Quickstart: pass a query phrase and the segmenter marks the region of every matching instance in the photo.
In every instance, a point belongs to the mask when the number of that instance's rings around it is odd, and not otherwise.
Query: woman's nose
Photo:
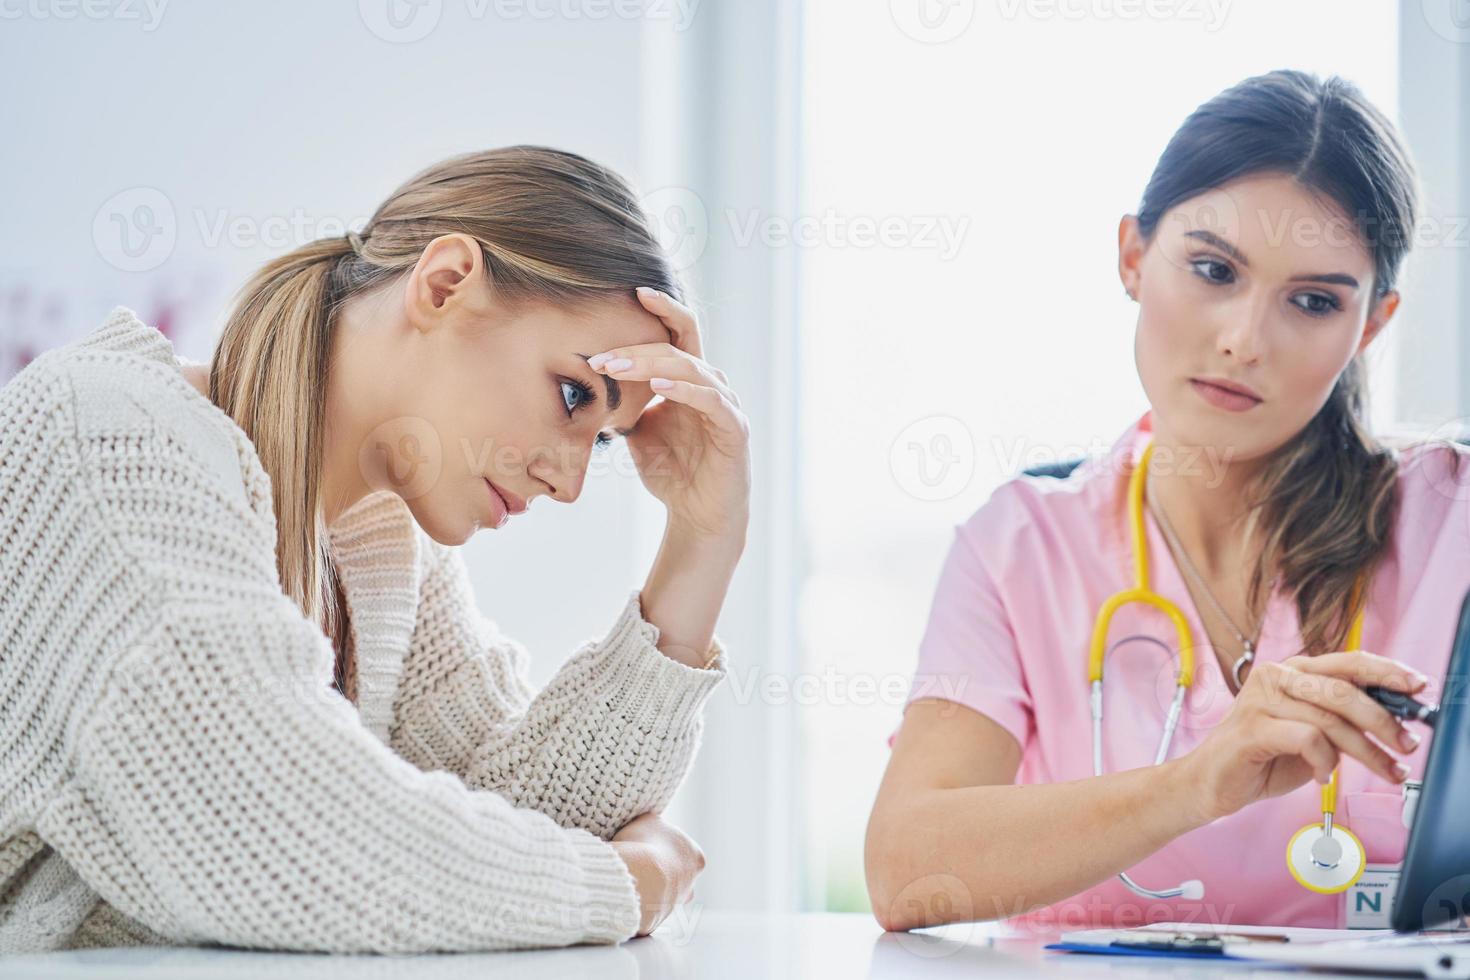
[[[1258,362],[1264,352],[1265,338],[1272,313],[1269,296],[1249,296],[1244,299],[1243,304],[1228,311],[1226,324],[1219,334],[1218,348],[1221,353],[1247,364]]]
[[[561,503],[571,503],[578,499],[583,489],[591,450],[590,446],[584,451],[577,451],[565,446],[558,455],[562,458],[545,458],[541,467],[532,469],[532,474],[546,484],[549,489],[548,495]]]

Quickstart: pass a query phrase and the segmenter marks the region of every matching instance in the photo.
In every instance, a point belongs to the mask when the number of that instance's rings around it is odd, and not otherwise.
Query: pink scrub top
[[[1017,784],[1069,781],[1093,776],[1087,667],[1089,642],[1098,608],[1108,596],[1132,584],[1134,573],[1126,506],[1127,479],[1151,433],[1147,412],[1102,456],[1087,460],[1065,479],[1022,476],[999,487],[985,505],[956,529],[934,597],[908,700],[938,696],[981,712],[1011,732],[1023,748]],[[1176,839],[1128,871],[1137,884],[1160,891],[1197,878],[1206,890],[1202,901],[1143,899],[1114,877],[1069,899],[1025,915],[1003,912],[1016,925],[1041,929],[1133,926],[1160,921],[1218,922],[1344,928],[1346,899],[1308,891],[1294,880],[1285,862],[1287,842],[1299,828],[1321,820],[1320,787],[1314,780],[1283,796],[1260,802]],[[1388,554],[1372,580],[1364,621],[1363,648],[1410,665],[1431,678],[1420,700],[1437,701],[1460,608],[1470,582],[1470,451],[1435,443],[1402,451],[1399,511]],[[1162,614],[1135,603],[1121,608],[1113,619],[1104,667],[1104,765],[1106,773],[1152,764],[1176,674],[1173,656],[1137,634],[1176,645],[1172,628]],[[1234,698],[1161,531],[1146,507],[1145,526],[1152,588],[1182,607],[1196,642],[1196,673],[1169,756],[1187,754],[1228,713]],[[1337,819],[1362,839],[1369,864],[1400,864],[1406,841],[1400,788],[1343,756]],[[1299,652],[1299,622],[1293,602],[1278,593],[1271,597],[1257,652],[1259,661],[1282,661]],[[1410,725],[1426,737],[1418,750],[1404,759],[1420,780],[1431,739],[1427,728]]]

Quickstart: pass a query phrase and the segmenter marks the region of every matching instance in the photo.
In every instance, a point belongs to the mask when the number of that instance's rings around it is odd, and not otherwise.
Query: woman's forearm
[[[978,921],[1010,917],[1065,899],[1128,869],[1179,836],[1208,822],[1193,804],[1189,782],[1178,761],[1069,782],[1032,785],[991,785],[927,790],[876,808],[867,835],[868,883],[875,915],[886,929],[903,930],[957,921]]]
[[[662,544],[641,591],[643,618],[659,628],[658,648],[667,656],[688,666],[702,667],[707,659],[717,620],[732,578],[745,544],[744,537],[712,539],[699,536],[671,522],[666,526]]]

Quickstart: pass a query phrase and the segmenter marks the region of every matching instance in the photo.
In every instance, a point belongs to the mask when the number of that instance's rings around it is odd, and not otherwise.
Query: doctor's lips
[[[1254,407],[1262,402],[1263,398],[1248,386],[1217,377],[1190,378],[1190,384],[1200,396],[1214,406],[1233,412],[1242,412]]]

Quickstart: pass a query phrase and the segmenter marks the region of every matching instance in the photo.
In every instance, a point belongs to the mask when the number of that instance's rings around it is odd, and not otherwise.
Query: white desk
[[[351,957],[187,948],[128,948],[0,957],[0,978],[129,978],[133,980],[180,980],[198,978],[265,978],[269,980],[407,980],[451,978],[482,980],[580,977],[652,980],[676,978],[759,980],[763,978],[913,978],[943,980],[951,978],[1055,976],[1196,980],[1272,972],[1244,963],[1178,959],[1086,956],[1043,951],[1044,939],[1011,937],[995,924],[960,925],[913,934],[884,934],[868,915],[776,915],[687,911],[685,919],[668,921],[653,935],[613,947],[579,947],[543,951],[403,957]]]

